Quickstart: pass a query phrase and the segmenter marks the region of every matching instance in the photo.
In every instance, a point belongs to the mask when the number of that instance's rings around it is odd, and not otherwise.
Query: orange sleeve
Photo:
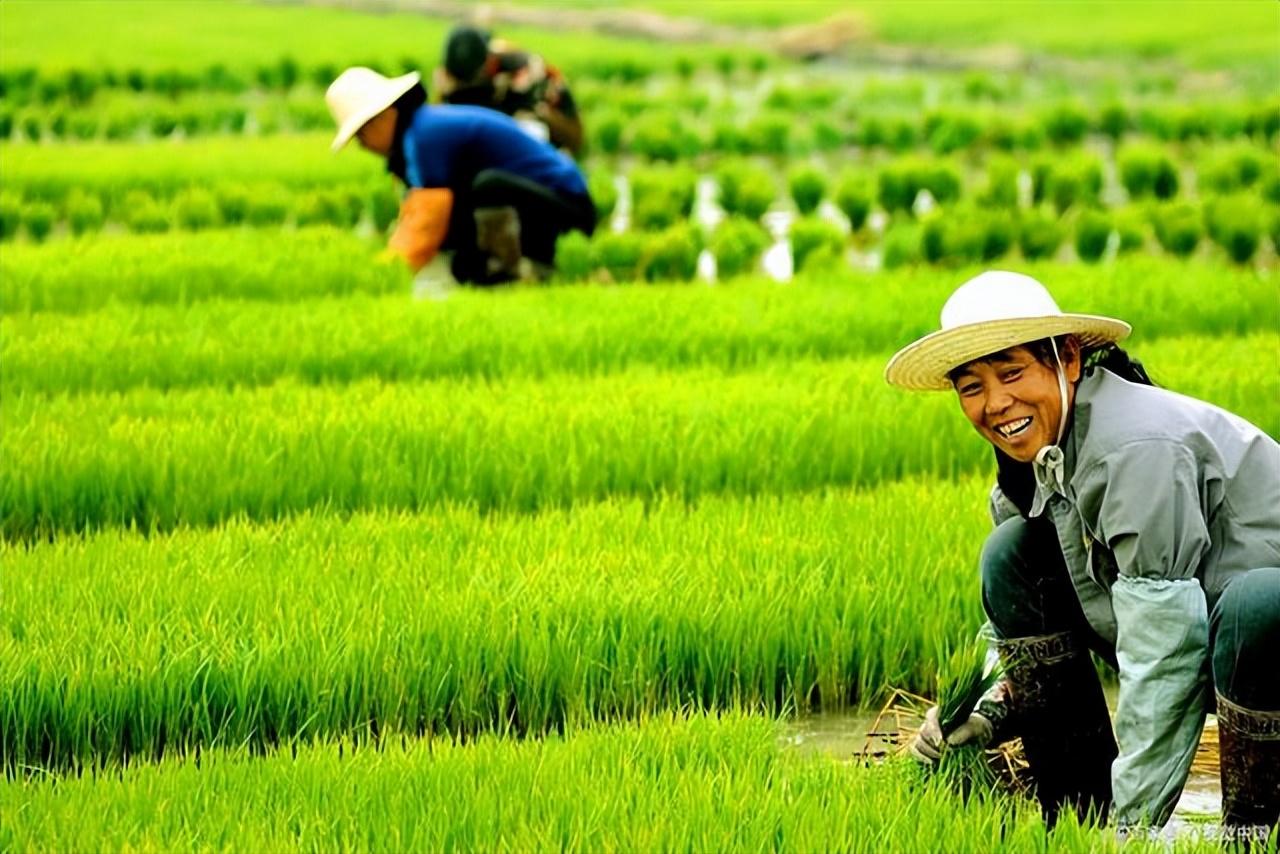
[[[450,190],[442,188],[410,189],[401,205],[398,224],[388,243],[389,247],[402,256],[414,272],[419,270],[432,260],[446,237],[453,203],[453,195]]]

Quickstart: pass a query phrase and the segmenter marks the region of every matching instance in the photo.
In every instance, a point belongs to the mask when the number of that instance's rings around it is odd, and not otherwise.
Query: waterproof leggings
[[[984,546],[981,563],[983,606],[999,638],[1011,638],[1071,631],[1104,660],[1115,667],[1115,650],[1089,626],[1071,581],[1052,522],[1042,517],[1030,520],[1015,516],[994,529]],[[1277,676],[1276,654],[1280,649],[1280,568],[1260,568],[1234,577],[1210,608],[1209,643],[1216,692],[1245,708],[1270,711],[1280,710],[1280,680]]]
[[[997,636],[1012,696],[1009,735],[1021,735],[1046,819],[1052,822],[1064,805],[1105,817],[1110,801],[1110,765],[1117,753],[1096,673],[1084,650],[1090,650],[1115,667],[1115,650],[1087,622],[1064,561],[1053,524],[1048,520],[1012,518],[995,528],[984,546],[981,562],[983,606]],[[1269,825],[1276,821],[1277,724],[1280,707],[1280,679],[1276,678],[1275,654],[1280,648],[1280,568],[1260,568],[1237,575],[1209,605],[1209,651],[1218,703],[1224,798],[1224,821],[1228,827]]]
[[[513,209],[517,222],[520,256],[548,267],[553,266],[557,239],[565,232],[576,229],[590,235],[596,225],[596,212],[590,196],[561,194],[527,178],[499,169],[488,169],[477,174],[468,188],[454,188],[454,203],[446,239],[442,248],[453,251],[452,273],[459,282],[478,284],[493,284],[509,280],[503,273],[493,274],[489,264],[489,252],[477,245],[477,212]]]

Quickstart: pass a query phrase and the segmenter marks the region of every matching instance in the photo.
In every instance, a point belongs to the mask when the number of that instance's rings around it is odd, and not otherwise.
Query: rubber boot
[[[1244,850],[1265,850],[1268,834],[1275,834],[1280,818],[1280,711],[1256,711],[1239,706],[1218,693],[1217,706],[1224,837],[1228,841],[1240,841]]]
[[[1118,752],[1103,691],[1089,654],[1071,631],[1052,634],[999,640],[995,643],[1004,668],[1013,727],[1020,736],[1046,823],[1052,827],[1064,805],[1073,808],[1082,820],[1088,813],[1104,823],[1111,803],[1111,765]]]
[[[523,278],[520,218],[514,206],[501,207],[479,208],[475,209],[476,239],[477,248],[487,256],[486,279],[492,282],[518,280]]]

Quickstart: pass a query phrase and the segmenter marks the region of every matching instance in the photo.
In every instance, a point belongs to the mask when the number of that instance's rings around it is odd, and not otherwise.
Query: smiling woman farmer
[[[1223,409],[1152,386],[1141,366],[1114,345],[1131,331],[1127,323],[1105,317],[1062,313],[1042,284],[1018,273],[986,272],[958,287],[942,309],[940,329],[896,353],[885,370],[888,383],[912,390],[952,390],[973,427],[994,447],[998,474],[991,501],[994,527],[980,560],[983,603],[1004,669],[1004,680],[945,742],[989,744],[1021,736],[1047,821],[1064,806],[1112,817],[1123,828],[1166,823],[1185,782],[1207,711],[1217,711],[1220,737],[1224,827],[1237,835],[1262,833],[1280,818],[1280,682],[1274,657],[1280,649],[1280,444],[1253,425]],[[1120,685],[1114,737],[1090,649],[1118,670]],[[944,744],[934,709],[911,749],[921,761],[936,761]]]
[[[354,137],[364,149],[387,159],[387,167],[407,188],[398,224],[388,246],[417,271],[442,250],[454,252],[450,269],[459,282],[488,284],[545,277],[552,269],[558,235],[575,228],[590,235],[597,215],[582,174],[572,160],[549,145],[530,137],[509,116],[477,106],[426,105],[426,92],[416,72],[390,79],[370,69],[358,67],[345,70],[326,91],[326,102],[339,128],[331,147],[338,151]]]

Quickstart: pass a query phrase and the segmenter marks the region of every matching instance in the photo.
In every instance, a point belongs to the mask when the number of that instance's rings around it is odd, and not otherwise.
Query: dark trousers
[[[557,239],[565,232],[576,229],[590,235],[594,230],[597,215],[591,196],[561,194],[527,178],[499,169],[489,169],[479,172],[468,188],[454,188],[454,202],[447,236],[442,248],[453,251],[452,273],[459,282],[482,284],[497,283],[488,272],[488,253],[477,246],[476,210],[513,207],[518,218],[521,256],[549,267],[553,266]]]
[[[1042,517],[1030,520],[1015,516],[996,527],[983,547],[981,562],[983,608],[1000,638],[1014,638],[1071,631],[1114,668],[1116,651],[1088,625],[1071,581],[1052,522]],[[1280,711],[1280,680],[1277,676],[1276,656],[1280,651],[1280,568],[1258,568],[1238,576],[1230,582],[1210,611],[1209,640],[1215,689],[1229,700],[1245,708],[1262,711]]]

